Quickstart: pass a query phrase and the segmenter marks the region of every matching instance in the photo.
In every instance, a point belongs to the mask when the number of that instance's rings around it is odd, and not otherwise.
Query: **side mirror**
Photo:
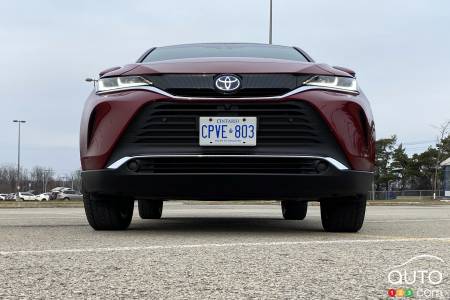
[[[333,66],[333,68],[334,68],[347,73],[349,74],[353,77],[357,76],[356,75],[356,72],[353,70],[348,68],[337,66]]]
[[[121,68],[122,67],[111,67],[113,68],[109,68],[100,72],[99,75],[100,77],[109,72],[117,70]]]

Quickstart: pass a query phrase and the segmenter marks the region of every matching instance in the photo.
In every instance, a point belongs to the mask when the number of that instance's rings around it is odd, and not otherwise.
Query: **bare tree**
[[[13,191],[16,189],[17,183],[16,181],[17,177],[17,168],[13,165],[2,165],[0,168],[0,191],[3,192],[8,192]]]
[[[20,185],[24,187],[23,191],[30,189],[36,192],[40,192],[43,191],[48,183],[52,183],[54,181],[53,176],[54,171],[52,169],[46,168],[39,166],[35,166],[29,171],[28,169],[21,167],[21,180]],[[13,165],[0,165],[0,193],[10,193],[16,191],[17,181],[17,167]]]
[[[440,167],[440,164],[442,157],[443,150],[441,145],[442,145],[443,140],[448,136],[450,128],[450,120],[449,120],[439,126],[435,126],[439,131],[439,135],[437,138],[437,153],[435,169],[434,175],[433,186],[433,196],[434,200],[436,197],[436,193],[438,186],[437,184],[438,180],[438,171]]]

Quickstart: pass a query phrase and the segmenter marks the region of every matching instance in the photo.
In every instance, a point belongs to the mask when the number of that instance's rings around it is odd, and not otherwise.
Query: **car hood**
[[[286,73],[309,74],[324,75],[347,76],[352,76],[349,74],[325,64],[274,59],[248,58],[196,58],[194,59],[183,59],[171,60],[147,63],[138,63],[126,65],[122,67],[112,68],[104,71],[100,73],[101,77],[122,76],[172,73],[170,74],[183,73],[195,74],[246,73],[250,74],[265,73]]]

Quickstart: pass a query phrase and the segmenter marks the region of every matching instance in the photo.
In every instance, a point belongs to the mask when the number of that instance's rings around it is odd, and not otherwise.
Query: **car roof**
[[[292,48],[292,46],[279,45],[275,44],[255,43],[238,43],[229,42],[225,43],[192,43],[180,44],[168,45],[156,47],[155,48],[176,47],[184,47],[199,46],[210,47],[225,46],[229,46],[242,47],[250,45],[252,46],[263,47],[274,47],[272,48],[281,47],[287,47]]]

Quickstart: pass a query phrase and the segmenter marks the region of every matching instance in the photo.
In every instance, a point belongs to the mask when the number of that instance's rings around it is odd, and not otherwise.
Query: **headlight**
[[[314,77],[304,82],[305,85],[324,87],[333,89],[354,92],[358,92],[356,79],[351,77],[324,76],[314,76]]]
[[[142,77],[138,76],[127,76],[123,77],[117,77],[103,78],[98,80],[98,92],[113,90],[118,89],[128,88],[140,86],[144,86],[151,85],[152,83]]]

